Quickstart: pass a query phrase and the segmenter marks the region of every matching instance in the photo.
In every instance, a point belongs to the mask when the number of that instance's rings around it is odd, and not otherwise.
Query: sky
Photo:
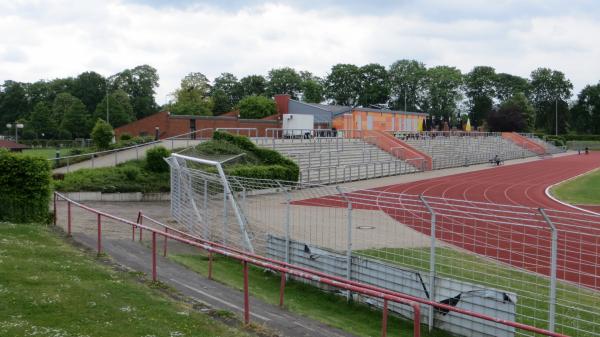
[[[95,71],[105,76],[146,63],[157,69],[160,79],[156,97],[158,104],[166,103],[185,75],[191,72],[201,72],[211,79],[224,72],[231,72],[239,78],[252,74],[266,75],[271,68],[288,66],[326,76],[332,65],[339,63],[365,64],[378,63],[387,66],[400,59],[417,59],[428,66],[451,65],[466,73],[477,65],[494,66],[496,70],[526,77],[537,67],[547,67],[562,71],[573,82],[575,95],[586,85],[600,82],[600,1],[590,0],[557,1],[553,0],[498,0],[494,1],[456,0],[387,1],[329,0],[282,1],[242,0],[221,1],[163,0],[0,0],[0,82],[8,79],[25,82],[77,75],[85,71]]]

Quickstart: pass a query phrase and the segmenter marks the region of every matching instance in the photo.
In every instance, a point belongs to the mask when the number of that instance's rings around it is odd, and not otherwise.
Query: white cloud
[[[508,13],[520,10],[521,2],[506,1],[490,10],[478,2],[460,1],[471,14],[461,16],[450,12],[444,17],[444,7],[431,0],[425,8],[414,3],[384,13],[341,11],[332,6],[310,9],[288,4],[270,3],[227,9],[204,5],[181,7],[159,7],[114,0],[107,1],[95,0],[82,1],[62,0],[0,2],[0,47],[0,80],[12,79],[26,81],[76,75],[90,69],[106,75],[141,64],[149,64],[158,69],[161,80],[156,101],[164,103],[168,94],[176,88],[180,79],[189,72],[198,71],[212,78],[227,70],[241,77],[252,73],[265,74],[273,67],[289,66],[323,75],[336,63],[362,64],[375,62],[387,65],[400,58],[414,58],[431,65],[448,64],[466,71],[477,65],[492,65],[499,71],[526,76],[537,66],[546,66],[563,71],[574,83],[577,90],[600,79],[600,45],[596,42],[600,32],[600,23],[591,15],[574,11],[557,11],[556,16],[548,16],[549,8],[546,4],[539,17],[534,14],[504,17],[494,14],[494,10]],[[427,6],[438,6],[432,15]],[[536,1],[532,1],[526,8],[535,8]]]

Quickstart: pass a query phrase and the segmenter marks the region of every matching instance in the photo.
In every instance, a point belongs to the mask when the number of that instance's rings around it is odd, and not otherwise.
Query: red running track
[[[514,205],[570,212],[581,212],[546,197],[545,190],[549,186],[600,167],[600,152],[593,152],[588,155],[573,155],[541,160],[520,164],[496,167],[479,171],[392,185],[350,193],[350,198],[356,197],[362,200],[352,207],[364,209],[380,209],[393,218],[425,234],[430,234],[426,217],[421,213],[408,210],[399,196],[392,206],[386,193],[416,195],[509,205]],[[480,216],[484,221],[440,215],[436,224],[438,230],[436,238],[476,253],[487,256],[511,265],[545,275],[550,275],[550,231],[540,227],[543,222],[540,215],[535,221],[537,228],[525,226],[535,220],[520,219],[513,224],[499,224],[491,219],[502,207],[498,206],[497,210],[491,209],[485,210],[490,214]],[[556,217],[556,226],[559,231],[557,278],[600,290],[600,218],[583,214],[563,214],[549,211],[550,217]],[[346,207],[342,199],[325,197],[298,201],[293,204],[331,207]],[[457,212],[464,211],[465,207],[457,204],[446,206]]]

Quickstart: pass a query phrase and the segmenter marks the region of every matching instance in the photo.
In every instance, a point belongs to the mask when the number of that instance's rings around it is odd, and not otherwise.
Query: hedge
[[[233,135],[225,132],[220,132],[216,131],[213,135],[213,140],[221,142],[222,141],[228,142],[234,145],[238,148],[257,158],[262,163],[258,165],[252,164],[239,164],[224,168],[225,172],[230,175],[261,179],[272,179],[293,181],[297,181],[299,176],[299,168],[297,164],[291,160],[285,157],[276,151],[257,147],[251,140],[244,136]]]
[[[159,146],[154,148],[147,150],[146,155],[146,167],[149,171],[156,172],[165,172],[169,171],[169,164],[163,159],[170,156],[170,151],[163,146]]]
[[[0,150],[0,221],[7,221],[20,223],[29,222],[44,222],[48,220],[49,212],[49,206],[51,194],[51,169],[47,160],[43,158],[15,154]]]

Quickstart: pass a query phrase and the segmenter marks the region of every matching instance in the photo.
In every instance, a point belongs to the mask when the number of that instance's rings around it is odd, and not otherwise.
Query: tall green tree
[[[58,126],[57,122],[53,117],[52,105],[47,102],[41,101],[36,104],[31,114],[27,124],[33,129],[36,134],[37,138],[50,139],[58,137]]]
[[[6,80],[0,88],[0,129],[6,129],[5,125],[8,123],[13,123],[21,118],[25,118],[29,113],[31,108],[27,97],[26,86],[24,83]]]
[[[600,83],[593,85],[587,85],[579,94],[576,102],[571,111],[571,125],[578,133],[585,133],[600,134]]]
[[[241,79],[240,82],[242,97],[254,95],[258,96],[261,95],[263,96],[266,95],[267,85],[267,80],[263,76],[259,75],[250,75]]]
[[[107,82],[105,78],[96,72],[91,71],[82,73],[75,78],[72,85],[72,94],[83,102],[90,113],[94,113],[98,104],[106,95],[106,89]]]
[[[487,119],[488,113],[492,111],[493,105],[493,99],[496,95],[496,86],[497,80],[495,70],[493,67],[485,66],[477,66],[464,76],[464,87],[472,123],[475,125],[481,125],[482,122]]]
[[[211,97],[214,104],[213,111],[215,115],[217,115],[232,111],[233,107],[241,100],[243,94],[241,85],[235,76],[230,73],[222,73],[219,77],[215,78],[211,91]]]
[[[556,115],[558,110],[558,132],[562,133],[567,131],[568,108],[567,100],[571,97],[572,93],[573,85],[565,76],[562,72],[546,68],[538,68],[531,73],[531,90],[530,95],[532,103],[536,111],[535,118],[535,127],[542,129],[549,133],[556,132]]]
[[[119,89],[109,94],[108,97],[105,96],[100,103],[96,105],[96,109],[93,116],[93,120],[101,119],[105,120],[107,115],[107,99],[108,99],[108,121],[111,126],[116,127],[129,123],[135,120],[135,116],[130,101],[129,96],[122,90]]]
[[[137,119],[153,114],[158,111],[159,108],[154,99],[155,90],[158,86],[159,77],[156,69],[148,65],[141,65],[131,69],[126,69],[110,78],[111,91],[118,89],[125,91],[129,96],[131,104],[136,115]]]
[[[212,99],[210,97],[210,92],[211,88],[207,77],[201,73],[196,72],[186,75],[181,81],[180,87],[173,94],[175,101],[168,107],[172,113],[182,115],[212,115],[213,105]]]
[[[274,101],[270,99],[263,96],[247,96],[240,101],[238,106],[240,113],[241,118],[253,119],[257,119],[273,115],[277,113],[276,108]]]
[[[404,59],[395,62],[391,65],[388,71],[389,77],[391,98],[390,105],[393,109],[415,111],[426,111],[428,108],[426,92],[427,86],[427,69],[423,63],[415,60],[408,60]]]
[[[282,68],[274,69],[269,71],[268,76],[267,93],[272,96],[279,94],[289,94],[292,99],[298,99],[298,94],[300,93],[302,81],[299,74],[293,68],[287,67]]]
[[[63,130],[69,132],[73,138],[88,138],[90,130],[89,121],[89,115],[83,102],[76,97],[68,93],[60,93],[55,99],[52,107],[54,119],[60,120],[59,128]]]
[[[427,96],[430,107],[430,111],[432,115],[445,117],[447,119],[455,117],[457,109],[457,103],[462,97],[461,89],[462,83],[462,74],[458,68],[446,66],[437,66],[427,70]]]
[[[388,73],[385,67],[379,64],[372,63],[363,66],[359,68],[360,78],[360,89],[359,93],[358,104],[365,107],[375,104],[383,104],[388,103],[390,92]]]
[[[497,100],[503,102],[507,100],[512,96],[520,92],[528,96],[530,91],[530,85],[528,80],[519,76],[517,76],[505,73],[497,73],[496,78],[495,91]]]
[[[516,93],[508,99],[500,104],[499,108],[493,112],[488,120],[488,125],[491,131],[505,131],[528,132],[533,130],[533,119],[535,112],[534,108],[524,93]]]
[[[307,71],[301,71],[300,76],[302,81],[301,85],[302,97],[302,101],[309,103],[320,103],[324,98],[324,93],[323,80],[320,78]]]
[[[352,106],[357,106],[361,88],[360,71],[357,66],[350,64],[337,64],[332,67],[325,81],[325,97],[332,100],[334,104]]]

